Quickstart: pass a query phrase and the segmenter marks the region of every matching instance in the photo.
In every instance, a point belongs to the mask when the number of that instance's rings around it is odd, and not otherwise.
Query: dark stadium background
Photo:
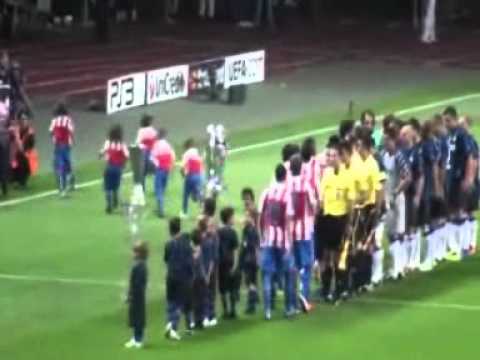
[[[356,15],[386,17],[394,19],[410,18],[413,11],[414,0],[365,0],[359,1],[345,0],[301,0],[300,2],[303,14],[311,14],[311,8],[314,2],[317,1],[317,5],[321,14],[326,15],[340,15],[345,16]],[[456,12],[462,13],[464,8],[473,13],[479,14],[480,4],[478,0],[445,0],[439,2],[440,16]],[[155,0],[136,0],[140,18],[143,20],[151,20],[162,13],[163,1]],[[82,9],[82,3],[78,0],[53,0],[54,13],[63,14],[71,14],[80,16]],[[229,8],[239,11],[243,7],[251,7],[256,0],[217,0],[219,14],[225,17]],[[194,15],[198,0],[181,0],[181,10],[184,15]],[[117,0],[116,5],[119,8],[126,7],[131,0]],[[476,15],[477,19],[480,17]]]

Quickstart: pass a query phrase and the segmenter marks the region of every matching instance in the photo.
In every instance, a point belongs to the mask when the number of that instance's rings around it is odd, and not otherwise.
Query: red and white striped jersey
[[[319,190],[319,185],[324,173],[327,166],[327,161],[325,153],[321,153],[311,158],[308,163],[303,163],[302,168],[302,177],[306,178],[310,184],[314,191],[317,201],[320,197]]]
[[[73,141],[74,127],[73,121],[71,117],[67,115],[59,116],[53,119],[52,119],[49,130],[52,135],[53,142],[57,145],[72,145]]]
[[[152,162],[156,168],[166,171],[170,171],[173,167],[175,162],[175,153],[171,145],[165,139],[161,139],[156,141],[152,149],[150,157]]]
[[[291,221],[289,230],[292,241],[311,240],[313,232],[314,224],[315,210],[317,201],[315,192],[307,178],[300,176],[293,176],[288,183],[289,190],[288,192],[291,199],[289,203],[290,208],[287,209],[287,213],[291,215]]]
[[[104,155],[106,160],[110,165],[119,166],[124,166],[126,162],[129,157],[129,152],[128,148],[125,143],[121,142],[113,142],[109,140],[106,140],[102,152]]]
[[[264,191],[260,199],[259,208],[260,220],[259,220],[261,240],[259,245],[262,247],[274,247],[289,250],[291,249],[291,241],[289,238],[288,229],[289,217],[288,210],[292,208],[290,204],[291,198],[288,185],[285,183],[277,183],[272,185]]]
[[[183,154],[182,165],[186,176],[187,175],[194,174],[198,174],[202,173],[203,169],[203,160],[197,148],[190,148]]]
[[[292,175],[291,172],[290,165],[290,161],[287,161],[283,163],[284,166],[286,170],[286,181],[288,182],[290,179]]]
[[[136,142],[142,150],[151,151],[157,139],[157,131],[154,127],[150,126],[146,127],[144,127],[139,129],[137,133],[137,138]]]

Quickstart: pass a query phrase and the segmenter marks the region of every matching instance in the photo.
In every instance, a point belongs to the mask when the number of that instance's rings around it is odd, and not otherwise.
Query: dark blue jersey
[[[440,147],[438,143],[435,139],[428,139],[422,143],[422,151],[424,171],[424,194],[430,195],[434,193],[434,188],[435,180],[433,171],[435,165],[439,165],[441,160],[441,152]]]
[[[417,144],[410,148],[406,148],[403,150],[403,154],[407,160],[411,171],[412,181],[406,191],[407,195],[413,196],[416,192],[417,181],[419,180],[424,173],[423,155],[423,151],[421,143]]]
[[[167,278],[187,282],[193,280],[193,252],[188,235],[184,234],[177,238],[168,241],[165,247],[164,259],[167,266]]]
[[[219,263],[225,266],[232,266],[235,261],[234,256],[237,249],[239,245],[238,238],[237,234],[234,228],[230,226],[223,226],[217,231],[218,235],[219,243]]]
[[[448,182],[455,182],[462,181],[465,175],[468,157],[475,155],[475,146],[473,137],[468,134],[465,129],[458,127],[450,131],[449,138],[449,152],[446,165]]]
[[[132,327],[144,327],[146,323],[146,291],[148,279],[148,270],[145,261],[137,260],[132,267],[130,274],[128,295],[129,311],[129,325]]]
[[[449,154],[449,138],[446,134],[445,136],[438,137],[436,141],[440,152],[440,161],[439,166],[442,168],[446,168],[447,163]]]
[[[204,266],[207,271],[218,264],[219,258],[219,242],[218,237],[216,233],[207,233],[205,237],[202,239],[201,248],[202,255],[202,259]]]
[[[258,231],[256,227],[252,224],[247,224],[243,229],[242,236],[242,240],[240,256],[240,265],[243,267],[250,265],[255,265],[257,260],[257,251],[259,247],[260,241]]]
[[[477,186],[477,188],[480,184],[480,172],[478,166],[478,162],[480,158],[480,151],[478,143],[474,137],[472,136],[474,135],[470,135],[473,143],[473,148],[474,150],[472,156],[473,154],[473,158],[477,161],[477,172],[475,175],[475,186]]]
[[[132,268],[130,273],[129,284],[128,299],[130,303],[138,304],[144,303],[145,299],[145,295],[147,284],[148,273],[147,268],[145,261],[135,261]]]

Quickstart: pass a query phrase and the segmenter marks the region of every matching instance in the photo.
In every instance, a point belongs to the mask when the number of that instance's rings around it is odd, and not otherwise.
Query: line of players
[[[312,139],[307,139],[300,148],[294,144],[285,146],[283,156],[284,163],[276,167],[274,183],[263,194],[260,203],[260,260],[263,282],[265,317],[271,318],[271,297],[275,275],[284,277],[286,315],[291,316],[297,311],[295,287],[299,276],[301,306],[307,311],[311,308],[309,287],[314,251],[317,270],[322,283],[322,295],[326,301],[336,303],[349,298],[351,294],[371,290],[386,278],[399,279],[414,270],[431,271],[438,262],[444,260],[458,261],[476,251],[477,223],[473,213],[478,209],[479,193],[478,159],[479,151],[477,143],[471,132],[472,121],[467,117],[458,118],[456,108],[448,107],[443,113],[422,124],[414,118],[405,123],[394,116],[387,116],[383,121],[383,127],[376,130],[374,114],[370,111],[363,113],[359,126],[352,121],[342,121],[338,134],[330,137],[325,153],[316,156]],[[386,276],[383,269],[384,257],[383,243],[384,232],[388,237],[392,264]],[[422,234],[426,240],[423,250]]]

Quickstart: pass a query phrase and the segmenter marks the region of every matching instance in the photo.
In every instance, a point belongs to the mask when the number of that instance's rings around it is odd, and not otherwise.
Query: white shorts
[[[404,234],[406,230],[406,208],[405,195],[402,193],[395,198],[395,200],[392,205],[389,209],[387,213],[386,220],[387,233],[391,235]]]

